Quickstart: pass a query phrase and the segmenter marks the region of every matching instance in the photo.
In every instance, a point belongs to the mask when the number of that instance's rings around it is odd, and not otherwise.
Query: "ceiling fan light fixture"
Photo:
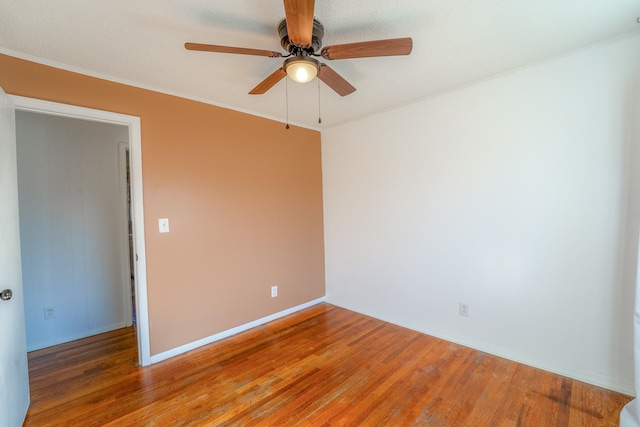
[[[289,77],[293,80],[299,83],[305,83],[311,81],[317,76],[319,68],[319,62],[316,60],[307,56],[295,56],[285,60],[283,67]]]

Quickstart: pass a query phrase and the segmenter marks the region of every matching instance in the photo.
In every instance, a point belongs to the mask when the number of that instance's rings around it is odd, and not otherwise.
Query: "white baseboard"
[[[155,355],[151,355],[151,364],[159,362],[197,348],[231,336],[280,318],[320,303],[325,302],[325,296],[285,310],[284,310],[248,323],[232,328],[198,340],[175,348]]]
[[[77,340],[123,328],[132,325],[127,325],[127,322],[121,322],[116,324],[111,325],[86,331],[80,334],[73,335],[55,338],[56,339],[31,344],[27,343],[27,352],[38,350],[49,347]]]
[[[441,332],[433,330],[429,328],[418,328],[413,325],[384,316],[377,313],[367,312],[354,307],[350,307],[343,304],[337,303],[329,298],[328,303],[345,309],[363,314],[377,319],[409,329],[450,342],[475,349],[492,355],[556,374],[627,395],[635,397],[634,385],[631,381],[626,382],[612,377],[586,372],[579,371],[555,366],[535,360],[500,347],[493,346],[456,337],[444,336]]]

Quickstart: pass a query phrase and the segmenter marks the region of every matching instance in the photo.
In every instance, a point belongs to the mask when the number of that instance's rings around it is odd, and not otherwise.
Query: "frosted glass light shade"
[[[317,60],[309,58],[296,58],[296,59],[286,64],[285,69],[288,76],[293,80],[300,83],[305,83],[310,81],[317,76],[318,70]]]

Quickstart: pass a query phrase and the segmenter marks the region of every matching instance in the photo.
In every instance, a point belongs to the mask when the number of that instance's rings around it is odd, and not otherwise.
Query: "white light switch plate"
[[[169,222],[168,218],[162,218],[158,220],[159,228],[159,232],[162,233],[168,233],[169,231]]]

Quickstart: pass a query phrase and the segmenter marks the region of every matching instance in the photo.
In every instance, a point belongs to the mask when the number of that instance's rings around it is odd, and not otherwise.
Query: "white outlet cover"
[[[278,295],[278,287],[276,286],[272,286],[271,289],[271,298],[279,296]]]
[[[51,306],[46,306],[44,309],[44,316],[45,320],[54,319],[55,317],[55,307]]]
[[[462,302],[460,302],[459,305],[459,313],[460,315],[465,317],[469,317],[469,304]]]
[[[158,220],[159,228],[159,232],[162,233],[168,233],[169,231],[169,222],[168,218],[161,218]]]

